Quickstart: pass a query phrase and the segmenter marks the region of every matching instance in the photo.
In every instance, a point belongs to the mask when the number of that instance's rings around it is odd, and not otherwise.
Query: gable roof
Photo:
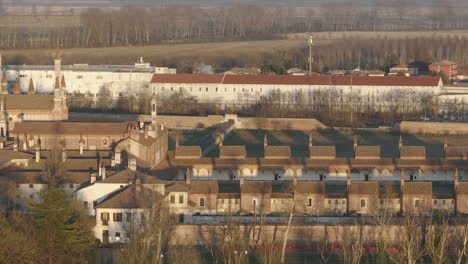
[[[402,187],[402,193],[405,194],[410,194],[421,195],[426,194],[431,195],[432,193],[432,182],[405,182]]]
[[[272,190],[272,183],[269,181],[246,181],[240,186],[241,193],[263,194],[271,194]]]
[[[150,207],[154,200],[152,199],[161,199],[164,197],[162,195],[146,187],[140,186],[140,191],[138,191],[136,184],[133,184],[122,188],[110,194],[99,203],[95,208],[120,208],[125,209],[146,208]]]
[[[425,159],[426,157],[426,151],[425,146],[402,146],[400,152],[400,159]]]
[[[128,168],[121,171],[108,175],[105,179],[100,181],[96,181],[96,183],[123,183],[127,184],[131,181],[134,180],[137,173],[134,171]]]
[[[378,195],[379,189],[379,187],[378,182],[374,181],[353,181],[350,186],[349,190],[350,194],[361,194]]]
[[[468,146],[447,146],[446,151],[446,158],[451,159],[467,159],[468,157]]]
[[[355,153],[355,158],[358,159],[362,158],[369,159],[380,159],[381,155],[381,150],[380,146],[356,146]]]
[[[193,194],[217,194],[218,192],[218,182],[216,181],[192,181],[190,184],[190,193]]]
[[[224,146],[220,146],[220,152],[219,157],[222,158],[228,159],[231,158],[235,159],[238,158],[245,158],[246,156],[246,150],[245,146],[226,146],[222,145]]]
[[[22,122],[20,123],[16,123],[14,129],[13,133],[16,134],[30,133],[31,132],[36,135],[50,135],[63,134],[72,135],[70,134],[78,135],[82,134],[84,135],[89,134],[106,136],[119,134],[123,135],[127,131],[128,123],[124,122],[53,122]]]
[[[279,158],[283,159],[284,158],[290,158],[291,156],[291,150],[290,146],[266,146],[264,152],[264,154],[265,158],[270,159]]]
[[[313,159],[319,159],[332,158],[332,159],[336,158],[336,147],[334,146],[312,146],[310,149],[310,158]]]
[[[417,77],[383,76],[376,77],[368,76],[334,76],[330,75],[308,76],[278,75],[235,75],[213,74],[154,74],[151,81],[153,83],[182,83],[225,84],[248,84],[293,85],[333,85],[337,86],[342,85],[369,86],[438,86],[440,78],[431,76]]]
[[[54,101],[53,103],[54,95],[38,94],[8,94],[6,95],[0,95],[0,100],[3,100],[5,103],[5,108],[7,111],[10,110],[51,110],[54,108]]]
[[[305,194],[323,194],[325,191],[325,182],[323,181],[316,182],[312,181],[299,181],[296,186],[296,193]]]
[[[184,182],[172,182],[165,185],[165,191],[166,193],[175,192],[189,192],[191,187]]]
[[[176,147],[175,152],[175,158],[178,159],[197,159],[201,157],[201,147],[199,146],[180,146],[180,145]]]

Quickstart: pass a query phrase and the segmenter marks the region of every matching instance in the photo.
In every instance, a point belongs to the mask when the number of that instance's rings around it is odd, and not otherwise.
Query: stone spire
[[[149,128],[148,135],[154,138],[157,138],[158,136],[157,116],[157,98],[155,93],[153,93],[151,97],[151,104],[150,102],[151,108],[151,125]]]
[[[6,73],[6,71],[3,71],[3,75],[1,83],[1,87],[0,94],[8,94],[8,83]]]
[[[16,78],[14,89],[14,94],[21,94],[21,92],[19,82],[19,78]]]
[[[28,94],[35,94],[35,90],[34,85],[32,78],[30,78],[30,81],[28,90]]]
[[[59,52],[57,49],[57,51],[54,58],[54,66],[55,76],[56,78],[60,78],[61,72],[61,57]]]
[[[66,88],[66,84],[65,79],[63,74],[62,73],[61,83],[60,84],[62,89],[65,89]]]

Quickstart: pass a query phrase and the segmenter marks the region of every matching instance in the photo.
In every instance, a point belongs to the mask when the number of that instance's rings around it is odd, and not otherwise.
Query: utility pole
[[[313,75],[312,74],[312,46],[314,45],[313,42],[313,37],[311,36],[309,36],[308,45],[309,43],[309,76]]]

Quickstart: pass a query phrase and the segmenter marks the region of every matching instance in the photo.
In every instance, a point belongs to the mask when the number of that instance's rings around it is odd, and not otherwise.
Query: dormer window
[[[199,206],[201,207],[205,207],[205,198],[200,198],[199,201]]]
[[[307,207],[312,207],[312,198],[308,198],[307,201]]]

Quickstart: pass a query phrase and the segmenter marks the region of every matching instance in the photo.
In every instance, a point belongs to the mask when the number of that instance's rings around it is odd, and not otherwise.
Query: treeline
[[[468,11],[468,5],[455,1],[426,4],[418,3],[407,0],[397,0],[390,4],[383,1],[376,1],[371,4],[364,4],[357,1],[327,1],[316,7],[288,7],[273,5],[249,5],[245,4],[219,7],[208,7],[204,8],[187,5],[167,5],[143,7],[129,6],[117,9],[103,8],[92,8],[82,11],[80,24],[73,27],[61,27],[36,29],[21,28],[6,24],[0,27],[0,48],[31,48],[102,47],[157,44],[171,42],[186,42],[216,40],[237,40],[282,38],[286,33],[332,31],[389,31],[412,30],[456,30],[468,28],[468,21],[464,19]]]

